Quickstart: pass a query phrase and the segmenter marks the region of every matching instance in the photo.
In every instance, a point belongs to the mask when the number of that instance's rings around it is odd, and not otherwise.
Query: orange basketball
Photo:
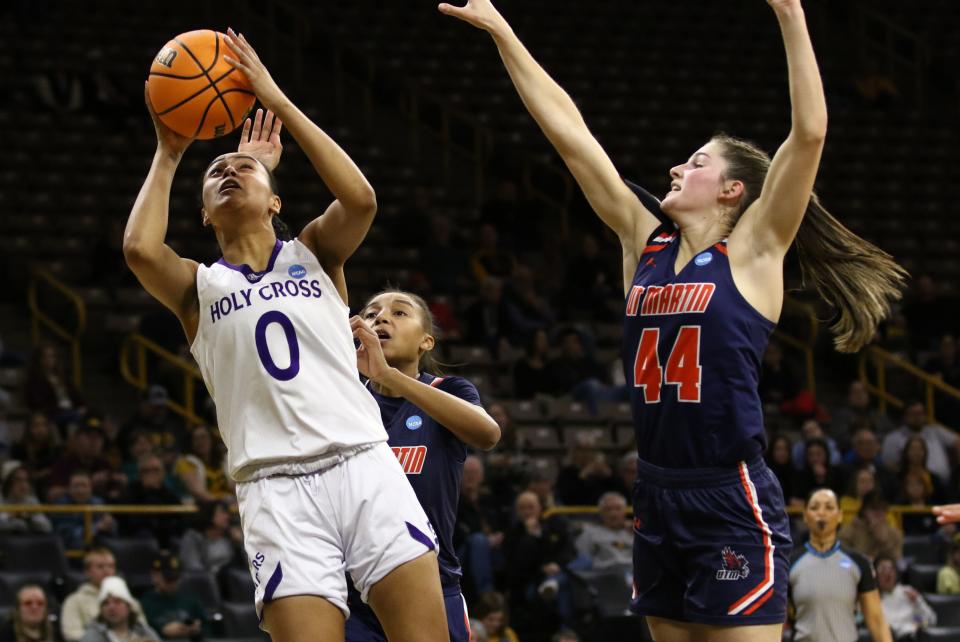
[[[147,90],[151,105],[163,123],[177,133],[191,138],[210,139],[224,135],[232,131],[242,123],[255,102],[255,96],[244,74],[223,60],[223,56],[229,53],[224,34],[210,30],[199,30],[180,34],[165,44],[151,64]]]

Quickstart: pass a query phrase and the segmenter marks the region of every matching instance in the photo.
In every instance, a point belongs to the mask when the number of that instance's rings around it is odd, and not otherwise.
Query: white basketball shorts
[[[255,601],[258,617],[262,618],[262,605],[278,598],[296,595],[312,595],[325,598],[349,617],[345,571],[349,573],[364,602],[372,586],[395,568],[428,552],[436,554],[438,543],[432,527],[394,454],[386,442],[380,442],[318,472],[297,476],[275,476],[237,484],[236,488],[246,551],[255,585]]]

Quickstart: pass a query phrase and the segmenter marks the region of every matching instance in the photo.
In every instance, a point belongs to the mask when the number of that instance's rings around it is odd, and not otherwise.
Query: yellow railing
[[[127,336],[122,345],[120,356],[120,371],[123,378],[132,385],[142,391],[146,389],[150,381],[148,373],[148,354],[166,363],[182,373],[183,379],[183,391],[182,402],[168,399],[167,404],[169,408],[183,417],[190,423],[202,423],[203,419],[196,412],[195,390],[197,381],[202,381],[202,376],[196,365],[170,352],[158,344],[139,334],[134,333]],[[131,357],[135,361],[131,367]]]
[[[886,412],[888,403],[896,408],[902,408],[905,402],[887,390],[887,368],[892,367],[908,375],[922,383],[924,387],[924,397],[929,422],[933,423],[937,421],[935,411],[936,391],[960,400],[960,389],[946,383],[941,379],[929,373],[888,351],[872,345],[861,354],[859,364],[860,378],[870,393],[878,397],[881,411]],[[877,381],[870,381],[869,366],[874,366]]]
[[[902,519],[904,514],[931,514],[932,506],[917,507],[902,505],[888,506],[888,512],[895,527],[902,530]],[[598,515],[600,510],[595,506],[558,506],[544,510],[544,517],[549,517],[555,515]],[[788,506],[785,511],[792,517],[802,516],[804,508],[797,506]],[[844,514],[844,522],[854,517],[857,511],[848,509]],[[632,516],[632,508],[628,503],[627,514]],[[4,509],[0,505],[0,510]]]
[[[785,345],[800,352],[804,358],[806,387],[814,395],[816,391],[815,378],[814,348],[818,335],[820,324],[812,306],[807,303],[785,296],[783,304],[782,318],[788,315],[795,317],[802,317],[808,327],[807,336],[802,339],[786,333],[778,328],[773,333],[776,339]]]
[[[69,287],[44,269],[33,269],[28,290],[28,304],[31,315],[32,341],[36,344],[40,342],[42,329],[48,331],[70,344],[72,377],[75,386],[82,387],[82,363],[80,339],[86,327],[86,307],[82,298]],[[66,327],[51,315],[41,309],[42,305],[40,292],[41,288],[50,289],[66,299],[74,307],[76,322],[72,329]]]

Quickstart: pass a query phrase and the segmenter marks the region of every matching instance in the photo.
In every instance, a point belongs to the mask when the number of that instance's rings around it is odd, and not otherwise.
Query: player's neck
[[[729,232],[722,226],[717,218],[712,217],[680,225],[680,232],[681,252],[691,256],[721,241]]]
[[[217,237],[224,260],[234,265],[247,265],[254,271],[262,271],[266,269],[276,243],[276,236],[273,230],[258,226],[255,230],[243,229],[229,230],[217,229]]]

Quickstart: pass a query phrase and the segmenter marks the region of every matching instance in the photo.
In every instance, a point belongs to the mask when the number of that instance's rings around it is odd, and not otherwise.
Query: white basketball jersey
[[[255,272],[247,266],[233,266],[222,259],[211,266],[199,266],[197,277],[200,317],[197,335],[191,348],[217,410],[218,424],[228,450],[228,469],[233,480],[246,481],[277,473],[306,473],[323,467],[322,461],[343,450],[387,440],[377,403],[359,381],[353,337],[349,324],[349,310],[312,252],[299,241],[277,242],[265,272]]]

